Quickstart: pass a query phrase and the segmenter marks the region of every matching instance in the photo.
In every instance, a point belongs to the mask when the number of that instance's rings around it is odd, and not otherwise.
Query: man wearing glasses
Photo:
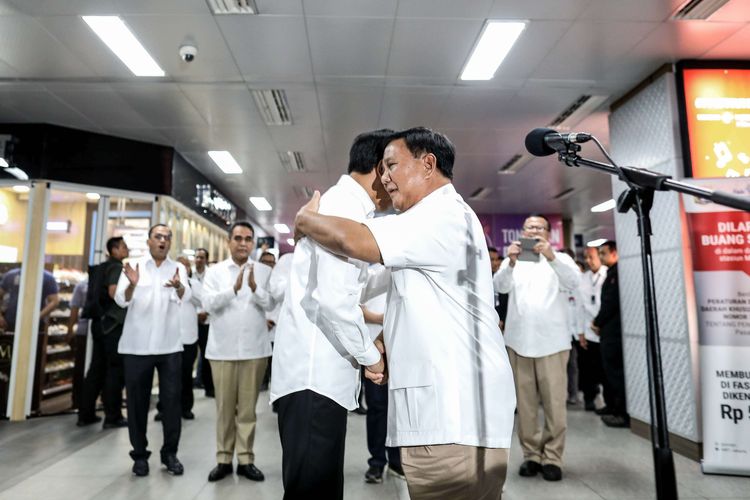
[[[541,471],[545,480],[558,482],[562,477],[562,463],[566,426],[567,363],[571,346],[568,325],[568,290],[578,289],[580,278],[576,264],[568,255],[554,250],[550,244],[550,222],[543,216],[534,214],[526,218],[521,237],[536,240],[530,259],[519,259],[523,249],[519,240],[508,246],[507,255],[495,277],[496,290],[500,293],[510,293],[505,338],[516,386],[518,418],[518,434],[524,456],[519,475],[526,477],[536,476]],[[543,407],[544,425],[540,430],[537,413],[540,399]]]
[[[127,394],[128,426],[130,441],[133,448],[130,454],[134,461],[133,474],[137,476],[146,476],[149,472],[148,459],[150,455],[146,432],[154,369],[158,372],[164,442],[160,452],[162,464],[166,466],[168,472],[174,475],[183,475],[183,467],[176,455],[181,431],[181,365],[183,348],[180,326],[180,308],[182,300],[189,300],[191,296],[186,270],[183,265],[170,259],[168,255],[171,246],[172,232],[165,224],[157,224],[149,230],[147,243],[150,252],[134,262],[127,263],[117,284],[114,299],[118,306],[128,308],[117,352],[122,353]]]

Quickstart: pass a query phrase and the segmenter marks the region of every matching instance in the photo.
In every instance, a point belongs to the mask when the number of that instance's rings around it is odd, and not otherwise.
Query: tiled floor
[[[256,483],[234,477],[215,483],[207,483],[206,476],[214,464],[214,403],[196,393],[196,420],[184,422],[179,456],[187,471],[183,477],[172,477],[158,467],[158,451],[161,441],[160,426],[151,422],[149,433],[152,450],[157,451],[151,460],[151,474],[145,478],[134,478],[130,473],[129,445],[126,429],[102,431],[98,426],[82,429],[75,427],[75,415],[42,418],[20,423],[0,422],[0,499],[17,500],[88,500],[122,500],[259,499],[279,499],[282,495],[280,467],[281,455],[275,418],[267,404],[267,392],[258,405],[258,425],[256,441],[256,464],[266,475],[266,482]],[[539,477],[527,479],[518,476],[516,471],[522,459],[516,442],[513,451],[504,500],[568,499],[579,500],[649,499],[654,497],[651,450],[649,443],[625,430],[607,428],[592,414],[576,409],[570,411],[563,482],[549,484]],[[360,500],[408,499],[405,482],[388,476],[382,485],[368,485],[362,480],[367,458],[364,417],[350,414],[347,441],[345,498]],[[680,499],[750,499],[750,478],[703,476],[698,464],[675,455]]]

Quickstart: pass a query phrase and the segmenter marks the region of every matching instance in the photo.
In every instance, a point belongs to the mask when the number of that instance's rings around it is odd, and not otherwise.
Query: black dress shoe
[[[154,421],[159,422],[161,422],[163,418],[161,412],[157,412],[154,417]]]
[[[594,411],[598,415],[613,415],[613,411],[610,407],[606,406],[605,406],[601,408]]]
[[[596,411],[596,407],[594,401],[586,401],[585,404],[585,411]]]
[[[519,470],[519,475],[523,477],[534,477],[542,470],[542,466],[538,462],[527,460],[521,466]]]
[[[215,482],[220,480],[233,473],[233,467],[231,463],[220,463],[209,473],[208,480],[210,482]]]
[[[622,428],[629,428],[629,417],[625,415],[603,415],[601,418],[602,422],[609,427]]]
[[[546,464],[541,467],[542,471],[543,479],[547,481],[560,481],[562,478],[562,472],[560,467],[552,464]]]
[[[366,472],[364,478],[365,476],[365,482],[371,484],[378,484],[383,482],[383,469],[379,467],[370,466]]]
[[[253,464],[238,464],[236,471],[237,475],[242,476],[254,481],[264,481],[264,476],[262,472]]]
[[[120,419],[113,421],[105,421],[103,425],[103,429],[123,428],[128,426],[128,421],[125,419],[121,417]]]
[[[135,476],[142,477],[149,475],[149,467],[147,459],[136,459],[132,468],[132,472]]]
[[[210,398],[215,398],[215,393],[212,389],[211,391],[207,390],[205,392],[205,397]]]
[[[167,455],[162,457],[162,463],[166,468],[169,473],[173,475],[182,475],[184,472],[184,467],[175,455]]]
[[[182,418],[187,420],[191,420],[195,419],[195,416],[193,412],[189,410],[184,412],[183,411]]]
[[[100,422],[101,422],[102,418],[98,416],[96,416],[91,419],[83,419],[79,418],[76,424],[78,427],[82,427],[94,424]]]

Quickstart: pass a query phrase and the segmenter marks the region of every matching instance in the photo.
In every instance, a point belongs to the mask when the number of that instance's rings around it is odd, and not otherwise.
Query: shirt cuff
[[[370,344],[370,345],[363,355],[360,364],[364,366],[370,366],[375,364],[379,362],[381,358],[381,354],[375,346],[374,344]]]

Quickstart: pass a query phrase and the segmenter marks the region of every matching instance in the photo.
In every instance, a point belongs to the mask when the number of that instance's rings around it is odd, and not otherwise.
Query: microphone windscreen
[[[527,134],[525,141],[525,146],[528,152],[535,156],[547,156],[556,153],[556,150],[547,145],[544,139],[549,134],[555,134],[558,132],[549,128],[536,128]]]

